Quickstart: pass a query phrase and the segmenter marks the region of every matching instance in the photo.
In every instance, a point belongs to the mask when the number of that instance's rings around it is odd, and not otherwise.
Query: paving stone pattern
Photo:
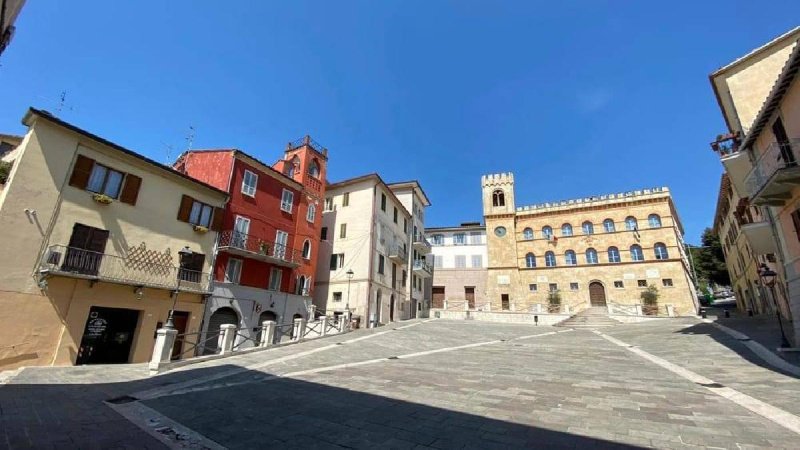
[[[646,360],[588,331],[467,321],[436,320],[394,331],[412,321],[189,366],[157,377],[147,377],[144,366],[122,366],[26,369],[0,388],[0,448],[159,448],[163,446],[101,402],[122,395],[151,395],[141,403],[228,448],[620,448],[798,448],[800,436]],[[601,329],[604,333],[794,414],[800,414],[800,381],[764,366],[743,346],[712,327],[691,319],[621,325]],[[447,351],[413,356],[407,355],[442,349]]]

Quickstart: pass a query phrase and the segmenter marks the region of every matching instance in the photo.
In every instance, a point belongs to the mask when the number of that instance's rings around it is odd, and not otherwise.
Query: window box
[[[113,200],[110,196],[103,194],[94,194],[92,197],[95,202],[102,204],[110,204],[114,201]]]
[[[209,228],[199,225],[194,225],[193,228],[194,231],[198,233],[203,234],[209,231]]]

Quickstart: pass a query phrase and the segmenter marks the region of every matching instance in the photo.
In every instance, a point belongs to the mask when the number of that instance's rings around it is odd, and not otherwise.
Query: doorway
[[[465,299],[468,305],[468,308],[471,310],[475,309],[475,287],[470,287],[468,286],[464,288],[465,290]]]
[[[117,364],[128,363],[135,332],[138,324],[140,311],[120,308],[92,307],[90,308],[75,365],[96,364]]]
[[[502,310],[507,311],[510,309],[510,305],[509,294],[501,294],[501,306]]]
[[[394,321],[395,299],[395,298],[394,294],[391,294],[390,299],[389,322],[390,320],[390,322]]]
[[[445,294],[445,287],[441,286],[433,286],[432,289],[432,298],[431,307],[439,309],[443,308],[444,304]]]
[[[175,360],[180,358],[183,352],[184,336],[186,332],[189,318],[189,313],[185,311],[174,311],[173,316],[173,323],[178,333],[172,351],[171,359]]]
[[[221,339],[220,332],[221,325],[226,324],[231,324],[238,325],[238,316],[235,310],[228,307],[224,307],[216,310],[211,316],[208,323],[206,340],[203,353],[204,355],[215,354],[218,352]],[[214,339],[215,335],[219,338]]]
[[[594,281],[589,284],[590,306],[596,306],[601,307],[606,306],[606,299],[604,287],[599,281]]]

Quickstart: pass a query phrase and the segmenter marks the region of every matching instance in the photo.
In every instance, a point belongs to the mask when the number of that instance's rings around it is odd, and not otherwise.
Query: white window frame
[[[288,233],[282,230],[276,230],[276,236],[274,249],[273,256],[282,259],[286,257],[288,246]]]
[[[293,210],[294,192],[288,189],[284,188],[282,192],[281,203],[280,209],[290,214],[291,214]]]
[[[225,275],[225,283],[239,284],[243,265],[243,260],[236,258],[229,258],[226,266]],[[235,279],[232,279],[231,274],[232,267],[236,267],[233,273],[235,274]]]
[[[454,260],[455,264],[455,268],[467,268],[466,261],[466,255],[455,255],[455,259]]]
[[[245,170],[242,182],[241,191],[244,194],[251,197],[255,197],[257,187],[258,179],[258,175],[253,172],[249,170]],[[249,178],[250,182],[247,182]]]
[[[242,216],[237,215],[235,218],[231,245],[236,248],[247,249],[247,241],[249,233],[249,228],[251,222],[249,218]]]
[[[306,256],[305,251],[303,251],[302,256],[304,259],[309,260],[311,259],[312,250],[311,241],[308,239],[306,239],[303,244],[303,246],[302,250],[305,250],[306,244],[308,244],[308,253]]]
[[[308,222],[312,223],[315,221],[316,211],[316,205],[312,203],[313,204],[309,204],[307,212],[306,219]]]
[[[277,268],[273,267],[270,272],[270,277],[268,286],[268,290],[276,291],[280,291],[281,284],[282,280],[282,270]],[[275,284],[277,279],[277,285]],[[277,277],[275,276],[277,272]]]
[[[471,255],[471,259],[472,267],[475,268],[482,268],[483,266],[483,259],[481,254],[476,254],[478,255]],[[475,263],[477,262],[478,264]]]

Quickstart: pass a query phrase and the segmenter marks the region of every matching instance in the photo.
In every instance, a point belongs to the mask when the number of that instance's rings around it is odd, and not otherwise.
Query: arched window
[[[303,290],[306,283],[306,277],[302,275],[297,278],[297,280],[295,288],[295,294],[299,295],[303,295]]]
[[[644,258],[641,246],[637,245],[639,244],[635,244],[630,247],[631,259],[634,261],[644,261]]]
[[[311,203],[308,207],[307,214],[307,221],[312,223],[315,221],[316,211],[316,205]]]
[[[545,226],[542,228],[542,232],[543,236],[544,237],[549,240],[550,239],[551,239],[553,235],[553,231],[551,227],[549,226]]]
[[[597,264],[599,263],[597,251],[593,248],[590,248],[586,250],[586,255],[585,253],[587,265],[588,264]]]
[[[572,250],[567,250],[565,253],[565,261],[566,265],[577,265],[577,260],[576,253]]]
[[[549,267],[555,267],[556,265],[556,261],[555,254],[551,251],[549,251],[545,253],[545,258],[546,266]]]
[[[311,257],[311,244],[309,240],[305,240],[303,244],[302,251],[302,255],[304,259],[310,259]]]
[[[625,219],[626,229],[626,230],[631,231],[637,230],[638,226],[636,218],[632,216],[630,216]]]
[[[288,166],[289,166],[287,170],[287,176],[291,178],[295,177],[294,176],[300,168],[300,159],[295,155],[290,161]]]
[[[620,255],[618,248],[614,246],[608,248],[608,261],[611,263],[617,263],[621,262]]]
[[[668,251],[666,245],[663,243],[656,243],[654,247],[655,258],[658,260],[665,260],[669,258]]]
[[[614,232],[615,230],[615,225],[613,220],[611,219],[606,219],[603,221],[603,225],[605,232]]]
[[[505,206],[504,194],[503,190],[498,189],[493,192],[493,206],[497,207],[500,206]]]
[[[532,229],[530,228],[525,228],[523,231],[523,238],[526,240],[531,240],[534,238],[534,234]]]
[[[315,178],[319,178],[320,174],[320,168],[318,163],[316,159],[313,159],[309,165],[308,174]]]
[[[570,224],[566,223],[564,224],[563,224],[561,228],[561,232],[562,236],[572,236],[573,234],[572,226]]]
[[[533,253],[527,253],[525,259],[527,268],[534,268],[536,267],[536,263],[535,256]]]
[[[594,233],[593,228],[593,224],[589,221],[584,221],[582,225],[582,229],[584,234],[586,235],[590,235]]]
[[[649,228],[659,228],[662,226],[660,216],[657,214],[650,214],[648,217]]]

